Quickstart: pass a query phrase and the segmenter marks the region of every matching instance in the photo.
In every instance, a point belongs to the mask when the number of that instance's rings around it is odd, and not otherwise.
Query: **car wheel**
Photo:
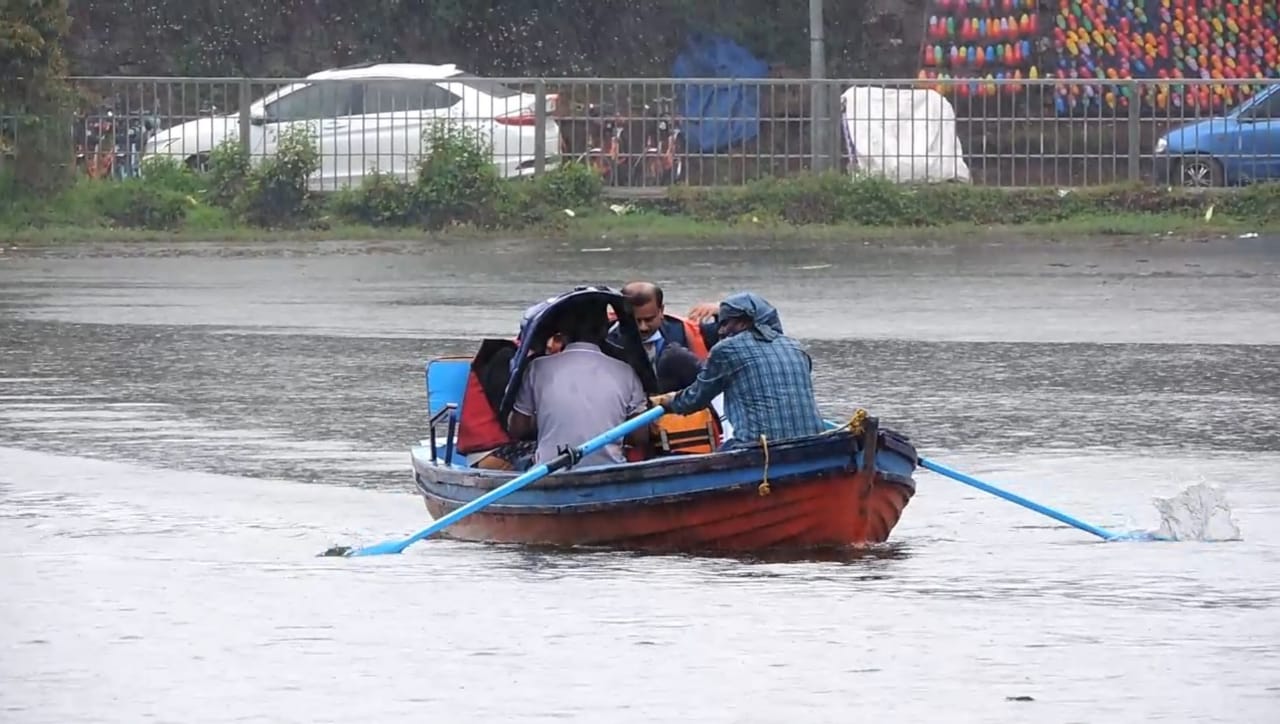
[[[1177,181],[1178,185],[1189,188],[1221,187],[1225,185],[1224,173],[1220,163],[1215,159],[1205,156],[1184,157],[1177,163]]]
[[[187,158],[186,163],[187,167],[191,170],[198,173],[208,171],[209,167],[209,154],[198,154]]]

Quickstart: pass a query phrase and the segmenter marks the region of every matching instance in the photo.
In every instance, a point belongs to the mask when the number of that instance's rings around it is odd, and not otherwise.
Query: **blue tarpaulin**
[[[760,121],[759,86],[736,83],[692,84],[678,86],[676,103],[686,147],[691,151],[712,152],[756,138],[759,132]],[[673,78],[709,78],[746,79],[767,77],[769,66],[736,42],[722,36],[694,33],[686,42],[685,48],[677,57],[673,66]]]

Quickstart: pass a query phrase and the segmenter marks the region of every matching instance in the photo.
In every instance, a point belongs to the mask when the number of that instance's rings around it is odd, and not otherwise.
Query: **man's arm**
[[[664,407],[675,414],[688,414],[706,408],[715,397],[723,392],[734,369],[729,360],[730,353],[722,345],[713,350],[691,385],[677,393],[660,398]]]
[[[708,350],[719,341],[719,322],[718,317],[719,307],[718,303],[702,302],[694,305],[685,317],[695,323],[698,327],[705,345]]]
[[[536,405],[534,392],[537,366],[536,361],[529,364],[514,402],[512,411],[508,418],[508,433],[514,440],[528,440],[536,438]]]
[[[529,415],[513,410],[508,418],[508,433],[513,440],[531,440],[536,438],[536,425],[533,418]]]
[[[628,402],[627,415],[629,419],[645,412],[649,408],[648,399],[638,376],[632,373],[628,393]],[[650,441],[650,431],[647,424],[627,435],[625,439],[628,444],[638,448],[647,449]]]

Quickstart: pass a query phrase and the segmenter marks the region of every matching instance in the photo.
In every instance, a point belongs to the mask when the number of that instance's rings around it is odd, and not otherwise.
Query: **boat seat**
[[[457,406],[453,415],[460,418],[461,406],[471,368],[472,357],[446,357],[431,360],[427,363],[425,373],[425,383],[429,418],[433,417],[451,403]]]

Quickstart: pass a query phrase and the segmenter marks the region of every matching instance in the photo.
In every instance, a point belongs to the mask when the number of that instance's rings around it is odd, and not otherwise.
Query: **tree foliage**
[[[454,62],[472,71],[493,75],[537,75],[661,76],[666,74],[687,33],[696,30],[723,34],[736,39],[771,63],[806,68],[809,54],[807,3],[766,0],[611,0],[365,0],[282,0],[266,3],[255,0],[79,0],[73,5],[72,60],[77,73],[97,75],[117,74],[294,76],[328,67],[366,61]],[[914,72],[914,68],[885,68],[889,36],[902,33],[902,18],[915,25],[921,0],[881,0],[870,2],[826,2],[831,71],[849,74]],[[903,47],[900,55],[914,65],[915,47]],[[898,26],[885,28],[882,15]]]
[[[0,147],[0,155],[12,156],[13,170],[11,177],[22,179],[23,185],[37,190],[55,187],[69,178],[70,160],[69,135],[62,132],[68,90],[64,79],[67,69],[63,43],[69,27],[67,0],[0,0]]]

